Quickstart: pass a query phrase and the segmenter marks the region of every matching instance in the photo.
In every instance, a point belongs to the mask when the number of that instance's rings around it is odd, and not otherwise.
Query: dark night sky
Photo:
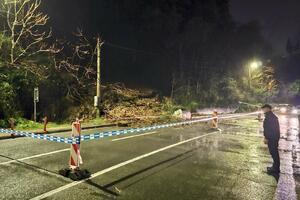
[[[247,22],[253,20],[258,20],[260,21],[265,35],[270,41],[274,49],[277,53],[286,54],[285,49],[288,36],[292,38],[297,37],[300,38],[300,0],[231,0],[231,11],[232,15],[236,21],[243,22]]]
[[[242,23],[251,21],[252,20],[259,20],[262,26],[264,35],[269,39],[276,53],[283,55],[285,53],[286,42],[289,37],[293,38],[297,36],[300,38],[300,0],[231,0],[231,11],[233,18],[237,21]],[[90,13],[87,4],[93,1],[82,0],[44,0],[43,5],[45,10],[50,16],[55,25],[55,29],[59,32],[66,33],[74,30],[79,26],[85,29],[90,20]],[[103,5],[97,5],[94,0],[94,7],[95,5],[103,7]]]

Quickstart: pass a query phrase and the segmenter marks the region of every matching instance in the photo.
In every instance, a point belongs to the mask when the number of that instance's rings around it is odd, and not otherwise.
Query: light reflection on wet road
[[[117,199],[121,200],[136,199],[150,200],[155,199],[171,200],[175,199],[186,200],[197,199],[225,200],[269,200],[273,199],[275,194],[275,199],[296,199],[297,184],[297,177],[294,177],[295,172],[300,171],[300,152],[298,132],[299,123],[296,116],[279,116],[282,132],[280,144],[280,150],[282,166],[282,172],[276,192],[276,181],[266,173],[266,166],[271,164],[271,159],[266,146],[262,143],[263,138],[261,124],[254,117],[250,117],[230,120],[223,120],[219,127],[224,131],[208,137],[204,137],[159,153],[114,170],[109,173],[94,178],[90,181],[62,191],[46,199]],[[165,129],[150,135],[112,142],[110,138],[99,141],[92,141],[84,144],[82,153],[85,161],[84,167],[95,173],[120,163],[170,145],[209,133],[213,130],[206,124],[200,124],[193,126],[188,126]],[[65,166],[69,151],[49,156],[26,160],[26,163],[14,163],[0,167],[0,199],[29,199],[68,184],[70,182],[42,173],[37,173],[34,166],[53,171],[57,171]],[[30,156],[34,152],[44,150],[52,151],[63,147],[59,144],[33,140],[26,138],[19,138],[14,140],[0,141],[1,150],[3,155],[10,155],[14,157]],[[3,158],[3,162],[8,161]]]
[[[300,170],[299,171],[300,161],[299,163],[300,158],[299,149],[300,151],[299,144],[299,121],[297,116],[278,115],[280,124],[281,134],[281,138],[279,144],[279,150],[281,162],[281,172],[276,192],[275,199],[281,200],[284,199],[292,200],[297,199],[296,190],[296,186],[295,181],[294,174],[299,174]]]

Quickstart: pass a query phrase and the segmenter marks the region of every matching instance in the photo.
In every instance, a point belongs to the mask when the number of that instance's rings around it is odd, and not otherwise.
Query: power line
[[[104,42],[104,44],[109,46],[125,50],[130,51],[136,53],[141,53],[151,55],[159,55],[159,53],[149,52],[142,50],[140,50],[132,48],[119,45],[108,42]]]

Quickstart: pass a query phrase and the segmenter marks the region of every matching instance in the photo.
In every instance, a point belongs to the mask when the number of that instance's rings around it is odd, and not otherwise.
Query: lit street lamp
[[[252,72],[258,68],[262,66],[262,62],[260,61],[254,61],[250,63],[248,67],[248,74],[249,88],[251,88]]]

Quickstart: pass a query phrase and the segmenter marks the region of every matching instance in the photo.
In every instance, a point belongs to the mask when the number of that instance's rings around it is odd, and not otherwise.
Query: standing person
[[[264,138],[264,143],[268,145],[269,151],[273,159],[273,166],[271,167],[267,167],[267,172],[270,174],[279,174],[280,172],[280,159],[278,149],[278,145],[280,137],[280,128],[278,118],[272,111],[272,108],[268,103],[261,107],[265,115],[265,118],[263,124],[264,131],[264,135],[265,139]]]

